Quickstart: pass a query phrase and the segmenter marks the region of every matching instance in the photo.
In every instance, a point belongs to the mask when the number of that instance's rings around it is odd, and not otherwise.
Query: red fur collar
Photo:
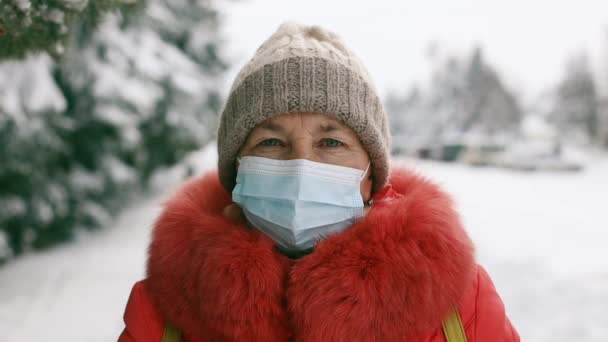
[[[448,196],[432,183],[408,171],[398,170],[391,174],[391,185],[376,194],[372,210],[364,218],[348,229],[319,243],[313,253],[292,261],[276,251],[271,240],[260,232],[231,222],[222,216],[222,209],[230,203],[230,196],[221,186],[216,173],[211,173],[189,182],[169,200],[164,211],[156,222],[149,251],[146,285],[155,304],[164,317],[181,328],[190,341],[246,340],[251,341],[351,341],[355,340],[378,341],[402,340],[406,337],[436,329],[452,305],[456,305],[472,279],[474,268],[473,249]]]

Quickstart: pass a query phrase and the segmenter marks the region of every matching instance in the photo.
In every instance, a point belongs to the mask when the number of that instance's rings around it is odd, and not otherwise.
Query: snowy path
[[[80,241],[44,253],[27,255],[0,269],[0,341],[16,342],[35,341],[115,341],[122,326],[122,313],[131,287],[143,274],[149,227],[159,210],[162,196],[134,205],[118,219],[115,226],[109,229],[84,236]]]
[[[413,164],[425,174],[444,185],[453,195],[463,215],[466,226],[477,245],[480,262],[487,267],[505,301],[508,312],[525,341],[606,341],[608,334],[608,254],[603,246],[608,238],[608,209],[605,198],[608,191],[608,159],[597,163],[582,174],[524,174],[492,169],[475,169],[464,166],[412,161],[401,161],[407,164]],[[160,209],[161,203],[176,186],[169,176],[164,193],[132,205],[116,222],[115,227],[82,237],[77,243],[39,254],[32,254],[17,260],[0,269],[0,341],[17,342],[42,341],[114,341],[122,328],[122,313],[132,284],[143,275],[150,226]]]
[[[79,241],[49,251],[24,256],[0,269],[0,342],[60,341],[64,342],[73,341],[100,342],[115,341],[124,327],[122,317],[127,299],[134,282],[143,278],[150,230],[154,220],[162,208],[162,204],[179,184],[189,165],[200,172],[216,165],[216,144],[210,144],[205,148],[191,154],[184,163],[164,172],[152,181],[158,194],[131,204],[128,210],[118,217],[113,227],[88,234],[84,234]]]

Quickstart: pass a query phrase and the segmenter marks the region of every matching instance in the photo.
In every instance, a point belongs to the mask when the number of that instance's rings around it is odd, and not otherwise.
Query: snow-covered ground
[[[153,180],[156,195],[134,202],[115,222],[113,226],[103,230],[83,235],[74,243],[40,253],[26,255],[0,268],[0,342],[58,341],[101,342],[115,341],[123,328],[122,315],[132,285],[144,275],[145,261],[151,225],[162,208],[163,201],[175,190],[189,167],[200,172],[216,165],[216,144],[211,144],[205,148],[190,155],[184,163],[157,175]]]
[[[402,160],[397,163],[415,168],[442,184],[454,197],[470,233],[476,243],[479,260],[490,272],[505,302],[508,313],[525,341],[606,341],[608,334],[608,254],[605,245],[608,240],[608,208],[605,196],[608,192],[608,159],[604,158],[589,165],[585,172],[576,174],[520,173],[494,169],[477,169],[461,165],[451,165],[413,160]],[[123,326],[122,314],[132,284],[143,276],[150,227],[164,200],[175,188],[184,169],[177,168],[157,180],[157,185],[164,190],[151,198],[137,201],[117,219],[113,227],[83,236],[75,243],[41,253],[27,255],[0,268],[0,341],[17,342],[40,341],[115,341]],[[212,146],[190,158],[199,170],[214,166]]]
[[[583,173],[524,173],[493,169],[479,169],[461,165],[451,165],[414,161],[403,161],[402,163],[416,168],[441,184],[453,195],[469,232],[476,244],[479,261],[488,269],[505,303],[507,312],[522,336],[522,341],[543,342],[573,341],[602,342],[608,341],[608,234],[608,158],[592,162]]]

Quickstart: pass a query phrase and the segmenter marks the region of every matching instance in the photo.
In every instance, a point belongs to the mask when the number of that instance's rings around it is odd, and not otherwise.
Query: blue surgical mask
[[[302,251],[311,248],[320,239],[330,234],[344,230],[364,214],[364,204],[360,192],[360,182],[367,171],[343,166],[315,162],[303,159],[285,160],[278,160],[260,157],[247,156],[240,159],[235,188],[232,193],[232,200],[241,206],[244,214],[252,225],[263,232],[285,249]]]

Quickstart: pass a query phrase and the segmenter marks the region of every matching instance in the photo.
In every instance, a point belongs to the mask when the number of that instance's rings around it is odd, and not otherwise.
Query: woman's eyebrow
[[[335,123],[329,122],[325,123],[321,123],[318,127],[317,132],[327,133],[340,133],[345,134],[345,135],[350,137],[354,136],[354,132],[353,132],[345,127]]]
[[[322,132],[327,133],[335,131],[343,131],[343,128],[333,123],[329,122],[327,123],[322,123],[318,126],[318,130],[319,130]]]
[[[285,131],[285,128],[282,126],[269,120],[265,122],[264,122],[259,125],[259,128],[261,128],[272,131],[276,132],[281,133]]]

